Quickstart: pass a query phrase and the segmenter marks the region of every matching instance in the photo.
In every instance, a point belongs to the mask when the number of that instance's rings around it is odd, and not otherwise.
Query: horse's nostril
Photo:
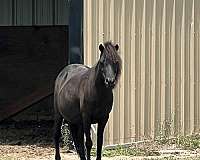
[[[106,78],[105,81],[106,84],[109,85],[114,85],[115,81],[115,79],[113,78]]]
[[[107,78],[106,77],[105,81],[108,85],[109,82],[109,79]]]

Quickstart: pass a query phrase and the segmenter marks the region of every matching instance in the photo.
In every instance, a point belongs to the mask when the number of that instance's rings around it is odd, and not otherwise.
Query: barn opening
[[[11,116],[17,115],[8,120],[53,120],[53,102],[52,97],[54,82],[55,79],[60,70],[68,63],[68,37],[69,33],[68,20],[68,14],[69,6],[68,1],[62,0],[1,0],[0,13],[1,18],[0,21],[0,121],[7,119]]]

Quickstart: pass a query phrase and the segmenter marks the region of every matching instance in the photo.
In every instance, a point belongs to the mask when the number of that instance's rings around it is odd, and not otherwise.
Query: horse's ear
[[[103,53],[104,47],[101,43],[99,46],[99,51],[100,49],[101,53]]]
[[[119,47],[119,45],[117,43],[115,46],[116,51],[118,51]]]

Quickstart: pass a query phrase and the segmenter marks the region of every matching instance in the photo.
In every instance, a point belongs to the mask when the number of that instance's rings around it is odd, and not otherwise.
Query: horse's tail
[[[61,159],[60,156],[59,146],[59,142],[61,135],[61,129],[63,118],[59,112],[58,105],[58,90],[59,92],[58,84],[59,80],[58,82],[58,77],[55,82],[54,93],[54,132],[53,136],[54,134],[53,138],[56,152],[55,153],[55,159]]]
[[[55,115],[59,112],[58,109],[57,96],[57,92],[56,94],[54,90],[54,111]]]

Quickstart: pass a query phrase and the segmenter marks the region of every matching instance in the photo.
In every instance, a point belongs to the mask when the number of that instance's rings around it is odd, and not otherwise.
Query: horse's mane
[[[104,51],[106,58],[107,58],[113,62],[113,63],[118,64],[118,71],[116,77],[116,82],[118,82],[118,80],[121,74],[122,65],[122,61],[120,57],[118,52],[117,51],[115,47],[111,41],[108,41],[104,43],[104,45],[105,53]]]

